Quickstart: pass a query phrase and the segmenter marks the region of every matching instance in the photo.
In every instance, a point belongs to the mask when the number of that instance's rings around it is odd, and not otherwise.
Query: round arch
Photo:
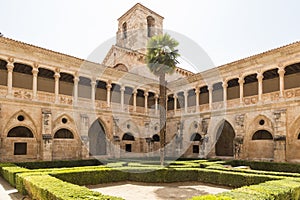
[[[273,140],[273,136],[272,135],[269,131],[265,130],[259,130],[255,132],[252,137],[252,140]]]
[[[198,133],[193,133],[190,138],[190,141],[201,141],[202,138],[200,134]]]
[[[119,63],[117,64],[112,68],[119,70],[120,71],[128,72],[128,68],[126,67],[127,66],[121,63]]]
[[[55,132],[54,137],[54,138],[59,139],[74,139],[74,135],[70,130],[65,128],[63,128],[59,129],[59,130]]]
[[[233,141],[235,137],[235,132],[233,128],[230,123],[226,120],[224,120],[219,127],[217,131],[216,137],[216,141],[215,150],[216,156],[233,156],[234,154],[234,146]]]
[[[125,133],[122,137],[122,140],[133,141],[135,140],[135,137],[129,132]]]
[[[28,128],[24,126],[18,126],[16,127],[15,127],[9,130],[8,135],[7,133],[7,137],[17,137],[28,138],[32,138],[34,137],[32,131]]]
[[[107,143],[107,139],[105,130],[103,124],[101,123],[99,119],[97,119],[91,126],[89,129],[88,133],[89,141],[89,151],[90,155],[106,155],[107,153],[107,148],[106,150]]]

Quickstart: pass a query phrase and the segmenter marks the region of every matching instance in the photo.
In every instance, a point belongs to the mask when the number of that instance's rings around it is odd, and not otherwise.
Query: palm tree
[[[176,58],[180,56],[177,49],[175,49],[179,43],[168,34],[164,34],[162,35],[158,35],[154,36],[149,40],[147,45],[146,62],[148,67],[153,74],[159,77],[159,82],[160,86],[159,91],[160,118],[160,162],[163,167],[164,163],[164,158],[165,154],[164,149],[165,145],[166,125],[166,87],[165,74],[172,74],[175,70],[176,66],[179,62]]]

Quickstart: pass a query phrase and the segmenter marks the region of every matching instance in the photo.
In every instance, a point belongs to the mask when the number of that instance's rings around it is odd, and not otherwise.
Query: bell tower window
[[[128,38],[127,37],[127,24],[125,21],[122,26],[123,38],[124,39]]]
[[[152,16],[148,16],[147,19],[147,35],[148,37],[152,37],[155,33],[154,32],[155,21],[153,17]]]

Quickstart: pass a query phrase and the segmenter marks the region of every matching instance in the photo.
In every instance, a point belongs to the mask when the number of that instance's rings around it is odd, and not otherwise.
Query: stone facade
[[[159,34],[162,29],[163,17],[138,3],[119,19],[116,45],[111,48],[101,65],[6,38],[0,36],[0,128],[1,134],[0,161],[22,161],[76,159],[86,159],[94,156],[107,158],[134,157],[157,157],[159,153],[159,118],[158,114],[159,88],[157,77],[151,75],[144,62],[145,46],[148,36]],[[256,160],[300,162],[300,154],[297,150],[300,146],[300,82],[300,42],[292,44],[199,73],[195,74],[179,68],[176,69],[176,73],[167,77],[168,83],[166,157],[217,157]],[[134,33],[135,29],[148,30],[143,32]],[[124,39],[124,29],[128,32]]]

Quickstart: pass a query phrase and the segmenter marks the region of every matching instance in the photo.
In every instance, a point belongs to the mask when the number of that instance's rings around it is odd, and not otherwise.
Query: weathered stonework
[[[101,65],[6,38],[0,36],[0,128],[1,134],[0,161],[22,161],[76,159],[86,159],[94,156],[102,158],[139,157],[158,157],[160,145],[159,128],[159,86],[157,78],[150,73],[145,64],[145,45],[148,39],[149,29],[154,36],[163,28],[161,16],[139,4],[138,3],[119,19],[116,45],[111,48]],[[300,42],[294,43],[196,74],[177,68],[173,75],[167,76],[168,84],[166,157],[192,157],[196,158],[217,157],[256,160],[300,162],[300,114],[300,85],[299,81],[300,71]],[[124,38],[124,22],[129,35]],[[136,30],[146,30],[131,35]]]

